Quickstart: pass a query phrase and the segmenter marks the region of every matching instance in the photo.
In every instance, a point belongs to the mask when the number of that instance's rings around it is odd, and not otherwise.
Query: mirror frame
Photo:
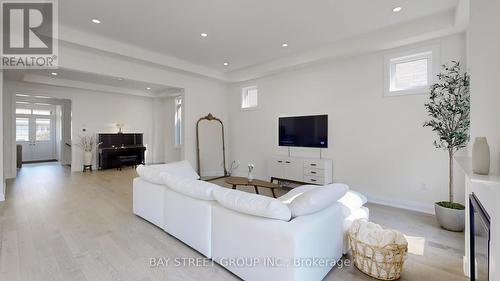
[[[200,177],[201,178],[200,145],[199,126],[200,122],[204,120],[211,121],[215,121],[221,123],[222,142],[223,162],[224,176],[218,177],[213,178],[206,181],[209,181],[222,178],[229,176],[226,167],[225,145],[224,129],[224,125],[222,121],[218,118],[214,117],[210,112],[208,115],[201,118],[197,121],[196,126],[196,132],[197,154],[197,170]]]

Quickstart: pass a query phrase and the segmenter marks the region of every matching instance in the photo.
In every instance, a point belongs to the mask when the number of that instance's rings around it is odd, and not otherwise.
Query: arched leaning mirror
[[[197,135],[197,143],[198,173],[202,180],[208,181],[224,177],[228,174],[226,169],[225,156],[224,127],[223,122],[209,113],[208,115],[199,119],[196,125]]]

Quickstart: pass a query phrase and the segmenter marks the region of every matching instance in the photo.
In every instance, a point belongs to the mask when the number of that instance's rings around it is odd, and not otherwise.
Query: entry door
[[[55,159],[55,133],[54,110],[48,106],[38,106],[35,104],[31,109],[16,110],[16,112],[22,112],[25,114],[16,114],[16,143],[23,146],[23,153],[22,154],[23,162],[52,160]]]
[[[55,159],[55,154],[54,147],[55,149],[54,130],[54,125],[53,118],[41,117],[34,117],[32,118],[33,130],[34,135],[32,139],[33,144],[31,153],[32,161],[36,161],[51,160]]]
[[[31,120],[30,116],[24,116],[16,115],[16,143],[22,146],[22,162],[28,161],[32,161],[31,152],[32,145],[31,140]]]

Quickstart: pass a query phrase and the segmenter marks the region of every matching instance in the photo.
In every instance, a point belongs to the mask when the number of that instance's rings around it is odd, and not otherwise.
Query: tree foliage
[[[438,76],[438,81],[430,87],[430,93],[429,102],[425,104],[430,120],[424,123],[424,127],[430,127],[433,131],[437,133],[438,139],[434,141],[434,145],[438,148],[442,148],[451,152],[451,154],[466,146],[469,139],[470,117],[470,77],[467,72],[462,72],[460,62],[453,61],[448,64],[442,66],[443,70]]]

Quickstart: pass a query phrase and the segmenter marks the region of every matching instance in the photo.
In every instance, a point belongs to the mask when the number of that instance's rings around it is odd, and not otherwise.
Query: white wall
[[[386,52],[378,52],[330,62],[247,82],[232,85],[230,110],[231,122],[229,130],[230,134],[230,159],[239,161],[242,165],[236,173],[243,174],[247,163],[256,164],[255,173],[260,177],[267,177],[266,168],[266,161],[272,154],[287,154],[286,150],[277,146],[277,120],[279,116],[314,114],[329,114],[329,148],[323,150],[323,157],[334,159],[334,180],[338,182],[346,182],[354,189],[364,192],[374,201],[433,213],[433,202],[447,199],[447,154],[434,148],[432,143],[436,136],[428,129],[421,126],[427,118],[424,106],[428,95],[418,95],[395,97],[383,97],[383,57]],[[461,34],[403,48],[408,49],[423,46],[441,44],[441,57],[443,62],[453,59],[464,60],[465,46],[464,35]],[[257,85],[259,89],[259,109],[254,111],[243,111],[239,110],[240,103],[241,87]],[[292,155],[301,156],[319,156],[318,149],[292,149]],[[455,194],[459,200],[463,200],[463,184],[459,183]]]
[[[72,171],[78,171],[82,170],[82,154],[80,149],[73,144],[78,143],[80,135],[94,135],[97,133],[112,133],[117,132],[116,123],[125,123],[124,132],[144,133],[144,143],[148,148],[146,155],[146,162],[151,163],[153,152],[152,136],[153,114],[152,116],[153,101],[151,98],[127,95],[95,92],[75,89],[6,81],[6,85],[5,94],[7,98],[3,100],[11,103],[5,107],[13,107],[12,99],[15,99],[15,93],[27,93],[35,95],[41,95],[61,99],[67,99],[71,100],[72,108],[72,140],[73,145],[72,154]],[[14,114],[6,114],[5,118],[9,126],[5,128],[6,144],[6,163],[15,163],[15,157],[13,153],[15,144],[15,126],[12,118]],[[13,164],[9,173],[9,177],[15,177],[15,164]]]
[[[4,74],[2,69],[0,69],[0,132],[3,132],[3,94]],[[4,165],[4,161],[0,161],[0,181],[1,179],[0,186],[0,201],[4,201],[5,199],[5,188]],[[0,159],[4,160],[4,147],[3,140],[4,136],[2,133],[2,137],[0,139]]]
[[[500,17],[497,15],[500,10],[500,1],[496,0],[483,0],[481,1],[471,1],[471,18],[469,30],[469,55],[471,79],[471,134],[472,140],[477,136],[486,136],[490,147],[491,155],[491,172],[500,174],[500,112],[499,108],[500,102],[500,91],[498,86],[500,58]]]
[[[175,97],[166,97],[162,98],[155,98],[153,101],[153,129],[154,149],[155,153],[152,159],[153,163],[167,163],[181,160],[181,147],[176,147],[175,144],[174,134],[175,120]]]

